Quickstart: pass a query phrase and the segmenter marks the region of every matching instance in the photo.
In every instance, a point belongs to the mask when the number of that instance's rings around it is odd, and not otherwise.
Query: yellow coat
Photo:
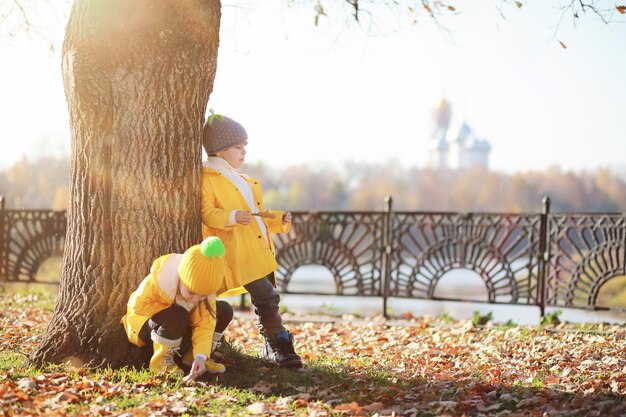
[[[271,237],[271,233],[288,233],[292,223],[282,224],[282,216],[285,211],[275,210],[269,211],[276,216],[272,219],[263,218],[268,234],[267,241],[264,237],[257,222],[253,221],[247,225],[227,225],[231,211],[236,210],[250,210],[243,196],[231,181],[224,176],[218,171],[204,166],[202,170],[202,183],[201,214],[203,225],[203,238],[210,236],[216,236],[220,238],[225,246],[226,276],[225,282],[226,288],[217,293],[222,298],[247,292],[242,286],[274,272],[278,267],[274,254],[274,247]],[[251,187],[257,211],[264,211],[262,198],[261,187],[259,181],[246,175],[241,175]]]
[[[151,268],[150,273],[140,284],[136,291],[131,294],[127,306],[127,313],[121,321],[125,328],[127,336],[130,342],[138,346],[144,346],[143,341],[138,337],[139,332],[146,321],[157,313],[173,305],[179,280],[177,271],[182,255],[178,254],[169,254],[160,257],[155,260]],[[190,321],[192,328],[192,344],[194,357],[198,354],[203,354],[210,358],[213,334],[215,327],[215,317],[207,310],[204,301],[190,313]],[[210,296],[208,300],[211,310],[216,312],[215,296]]]

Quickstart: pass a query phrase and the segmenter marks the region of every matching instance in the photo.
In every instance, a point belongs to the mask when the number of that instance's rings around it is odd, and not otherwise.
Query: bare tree
[[[446,26],[442,23],[445,18],[462,12],[465,4],[460,0],[345,0],[339,3],[329,0],[317,0],[313,7],[315,24],[319,23],[321,19],[340,14],[347,15],[354,21],[366,27],[372,27],[382,7],[394,11],[405,14],[410,17],[413,23],[430,20],[445,31]],[[626,14],[626,6],[617,4],[610,0],[565,0],[561,1],[546,2],[546,7],[556,7],[562,11],[557,27],[557,31],[565,17],[569,16],[575,21],[587,16],[595,17],[607,24],[618,20],[618,16]],[[521,9],[531,0],[497,0],[495,6],[504,20],[510,9]],[[309,4],[311,0],[294,0],[298,3]],[[333,12],[328,12],[331,7]]]
[[[5,0],[0,3],[0,38],[11,37],[22,34],[35,35],[47,39],[53,38],[51,34],[61,24],[64,19],[65,12],[69,5],[69,0]]]

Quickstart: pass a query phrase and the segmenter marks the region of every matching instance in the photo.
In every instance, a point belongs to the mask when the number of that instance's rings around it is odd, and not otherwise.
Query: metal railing
[[[542,213],[515,213],[393,212],[392,201],[388,196],[385,210],[377,212],[294,212],[291,233],[274,235],[278,265],[277,286],[285,294],[341,295],[381,298],[385,313],[389,298],[402,298],[537,306],[543,316],[547,306],[601,310],[626,310],[626,306],[609,307],[598,304],[598,292],[609,280],[626,275],[626,218],[624,214],[606,213],[550,213],[550,200],[544,197]],[[7,210],[0,198],[0,280],[8,282],[37,282],[36,273],[42,262],[48,257],[61,254],[66,230],[66,215],[65,211],[25,210]],[[442,278],[453,269],[472,270],[483,281],[487,295],[483,301],[472,297],[449,297],[438,295],[437,288]],[[302,291],[290,290],[294,273],[304,265],[321,265],[329,270],[334,282],[334,292]]]
[[[50,257],[62,255],[66,232],[67,220],[66,211],[38,210],[16,210],[6,209],[4,198],[0,195],[0,281],[15,282],[37,282],[36,274],[43,262]]]

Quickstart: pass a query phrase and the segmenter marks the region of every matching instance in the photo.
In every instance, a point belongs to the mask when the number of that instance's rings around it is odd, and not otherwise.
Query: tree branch
[[[7,36],[11,37],[20,34],[37,34],[43,38],[47,38],[51,37],[50,31],[59,24],[64,18],[65,8],[69,6],[69,0],[58,0],[55,2],[48,0],[3,0],[0,6],[0,39]]]
[[[605,17],[603,13],[602,13],[596,8],[594,4],[585,3],[581,0],[579,0],[579,3],[583,12],[585,12],[586,8],[591,10],[606,24],[610,23],[609,22]],[[607,13],[606,9],[604,12]]]
[[[354,10],[353,15],[354,19],[358,22],[359,22],[359,4],[358,0],[346,0],[346,2],[352,6]]]
[[[588,1],[582,0],[570,0],[569,4],[561,7],[562,12],[555,27],[553,38],[558,40],[557,34],[562,24],[564,18],[570,11],[573,18],[574,26],[576,25],[576,19],[580,19],[580,13],[584,13],[591,12],[597,16],[604,24],[617,23],[613,18],[616,8],[612,7],[608,8],[599,8],[595,0]],[[565,46],[563,43],[559,41],[564,48]]]
[[[13,0],[14,3],[17,7],[18,8],[21,15],[24,23],[27,30],[29,30],[32,26],[24,8],[18,0]]]

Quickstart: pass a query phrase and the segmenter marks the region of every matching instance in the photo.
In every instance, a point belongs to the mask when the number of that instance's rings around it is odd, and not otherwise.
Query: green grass
[[[343,314],[339,308],[332,305],[330,304],[324,303],[317,309],[317,313],[321,315],[325,315],[335,317],[339,317]]]
[[[491,312],[486,313],[488,314],[482,314],[478,311],[474,311],[473,315],[471,320],[473,325],[477,326],[481,326],[486,324],[490,321],[491,321],[493,317],[493,313]]]
[[[100,409],[116,413],[132,412],[135,408],[152,409],[157,412],[165,407],[172,408],[172,404],[180,404],[186,415],[248,415],[247,408],[250,404],[261,401],[268,402],[276,401],[277,395],[294,395],[299,393],[294,387],[319,382],[315,371],[305,374],[279,369],[271,370],[266,374],[268,383],[277,383],[273,388],[278,394],[265,394],[257,392],[252,388],[259,382],[259,374],[232,373],[227,376],[209,378],[203,383],[198,383],[190,386],[175,378],[156,376],[147,370],[137,370],[129,368],[73,371],[62,366],[51,366],[41,369],[25,365],[25,358],[11,352],[2,351],[0,355],[1,370],[7,378],[17,384],[24,378],[36,379],[48,375],[61,375],[71,381],[70,391],[79,395],[77,386],[81,386],[81,381],[89,381],[83,385],[105,386],[101,395],[82,395],[88,400],[77,403],[69,403],[64,407],[68,415],[84,414],[86,410]],[[38,412],[24,403],[22,410],[25,414]],[[249,358],[249,361],[255,362],[259,359]]]
[[[439,321],[440,320],[444,323],[450,323],[456,320],[447,312],[443,312],[439,317]]]
[[[329,333],[328,325],[308,323],[300,328],[300,340],[316,340],[319,335],[340,334],[342,338],[331,344],[323,340],[317,345],[309,344],[304,368],[300,371],[274,368],[256,354],[259,338],[252,320],[238,322],[239,328],[250,328],[232,340],[241,350],[225,344],[226,373],[207,376],[190,385],[172,377],[155,374],[146,369],[123,368],[76,369],[66,365],[47,365],[40,369],[29,365],[27,355],[33,352],[37,337],[43,332],[54,305],[55,293],[42,291],[34,294],[23,292],[0,296],[0,324],[9,329],[23,311],[35,317],[39,308],[46,311],[27,333],[0,329],[0,379],[0,390],[13,389],[29,379],[37,381],[37,389],[30,392],[28,401],[13,401],[8,412],[17,415],[46,415],[45,405],[63,395],[73,400],[61,401],[67,415],[185,415],[250,416],[249,405],[261,402],[270,406],[268,415],[310,416],[313,410],[327,416],[360,415],[376,415],[376,410],[366,411],[344,410],[353,402],[363,407],[376,402],[401,413],[406,409],[416,408],[415,415],[478,415],[479,410],[469,405],[446,411],[438,410],[438,402],[462,403],[479,397],[485,406],[498,402],[502,404],[497,413],[506,409],[523,413],[529,408],[517,407],[518,400],[535,398],[560,405],[573,395],[557,392],[554,384],[543,378],[560,374],[549,370],[554,363],[544,358],[541,363],[531,362],[532,372],[511,366],[505,354],[502,363],[486,364],[481,356],[475,357],[472,352],[486,343],[507,352],[509,346],[528,360],[533,359],[532,352],[549,334],[550,346],[560,352],[588,349],[583,336],[576,336],[574,343],[560,332],[549,333],[543,326],[519,326],[511,322],[467,329],[463,320],[462,333],[449,316],[443,315],[423,328],[384,326],[379,332],[379,325],[335,324]],[[619,405],[621,400],[610,392],[607,382],[622,369],[623,364],[610,368],[602,364],[602,358],[616,351],[622,343],[607,336],[606,346],[597,346],[596,371],[573,374],[568,380],[577,387],[592,383],[603,392],[590,401],[589,410],[604,400]],[[609,325],[595,324],[564,325],[575,333],[580,328],[603,331]],[[490,316],[476,314],[477,323]],[[502,378],[494,377],[494,370],[502,371]],[[318,333],[304,332],[306,328],[317,329]],[[463,365],[451,366],[458,358]],[[578,388],[579,396],[586,387]],[[616,332],[615,325],[608,330]]]
[[[53,311],[55,306],[58,289],[56,285],[29,283],[0,283],[0,293],[7,294],[13,294],[12,298],[5,298],[3,301],[5,308],[9,308],[14,307],[17,303],[22,301],[30,303],[36,303],[37,307],[44,310]]]
[[[503,323],[502,323],[501,327],[505,329],[515,328],[520,326],[511,319],[508,319],[508,320]]]
[[[562,314],[562,310],[558,310],[545,314],[540,320],[540,325],[557,325],[561,323],[560,316]]]
[[[15,372],[20,373],[20,369],[24,367],[27,361],[27,357],[23,354],[19,353],[9,350],[0,350],[0,372],[4,372],[8,371],[12,369],[16,369]]]

